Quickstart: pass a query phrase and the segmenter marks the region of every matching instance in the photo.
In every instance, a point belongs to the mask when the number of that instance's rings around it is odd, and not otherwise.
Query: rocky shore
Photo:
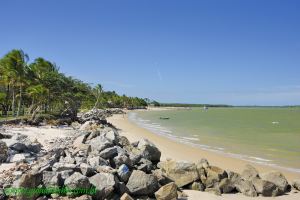
[[[176,161],[171,159],[161,160],[161,152],[151,141],[144,139],[131,143],[125,136],[121,136],[113,125],[106,122],[106,117],[115,114],[123,114],[120,109],[112,110],[93,110],[80,115],[77,122],[72,123],[73,131],[68,137],[52,139],[43,145],[37,141],[32,141],[25,135],[7,132],[4,127],[0,134],[0,163],[15,163],[13,168],[0,172],[0,199],[81,199],[120,199],[124,200],[137,199],[157,199],[161,200],[182,199],[188,198],[182,190],[187,189],[191,190],[204,191],[218,195],[226,193],[241,193],[249,197],[264,196],[276,196],[283,195],[293,190],[300,190],[300,180],[289,183],[284,175],[276,171],[260,174],[252,165],[247,165],[241,174],[230,171],[226,171],[216,166],[212,166],[205,158],[199,158],[199,162]],[[69,188],[63,193],[59,190],[53,190],[45,194],[37,192],[25,193],[34,188]],[[85,194],[78,192],[78,188],[94,192]],[[23,192],[16,190],[9,190],[9,188],[24,188]]]

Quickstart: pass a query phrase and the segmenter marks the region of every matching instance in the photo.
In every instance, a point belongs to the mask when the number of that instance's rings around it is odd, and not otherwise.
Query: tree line
[[[59,71],[59,68],[56,64],[41,57],[35,59],[33,62],[29,63],[29,56],[21,50],[13,49],[0,59],[0,109],[2,116],[8,116],[17,117],[26,115],[34,118],[37,114],[42,113],[58,114],[62,115],[66,114],[76,116],[78,109],[104,108],[113,107],[133,109],[147,107],[147,103],[144,99],[136,97],[129,97],[125,95],[119,95],[113,91],[104,91],[100,83],[94,86],[75,78],[64,74]]]

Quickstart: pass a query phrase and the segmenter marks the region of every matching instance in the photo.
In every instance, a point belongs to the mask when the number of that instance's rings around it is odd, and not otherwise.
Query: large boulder
[[[261,173],[261,178],[264,180],[268,181],[275,184],[279,189],[280,194],[283,194],[288,191],[289,187],[288,181],[287,180],[282,173],[281,173],[277,171],[273,171],[269,172],[266,173],[262,174]]]
[[[155,176],[151,174],[147,174],[142,171],[138,170],[134,170],[131,175],[126,186],[129,190],[131,194],[136,195],[150,195],[157,191],[159,187],[158,184],[158,182]]]
[[[113,143],[108,139],[102,135],[101,135],[99,136],[98,136],[89,141],[89,143],[91,146],[92,151],[100,152],[101,151],[105,149],[113,146]]]
[[[174,181],[178,187],[181,187],[189,184],[194,182],[195,181],[199,180],[198,172],[197,171],[196,166],[194,163],[183,161],[177,162],[172,160],[169,160],[158,163],[158,167],[162,170],[163,175],[170,179]]]
[[[95,198],[98,199],[104,199],[110,196],[113,192],[117,182],[116,178],[113,174],[107,173],[99,173],[89,178],[90,183],[96,188],[97,193]]]
[[[70,189],[72,190],[79,189],[90,189],[90,185],[91,186],[88,178],[80,173],[76,172],[73,174],[65,180],[64,185]],[[67,193],[67,195],[74,196],[76,196],[76,192],[75,191],[73,192],[71,191]]]
[[[100,128],[99,124],[97,124],[99,123],[93,120],[90,121],[87,121],[83,123],[79,129],[79,130],[84,131],[94,131]]]
[[[155,191],[155,196],[157,200],[176,200],[178,196],[177,191],[177,185],[173,182],[172,182],[168,184],[163,186],[156,192]]]
[[[105,159],[110,159],[114,157],[118,154],[118,149],[115,145],[114,147],[107,148],[101,151],[99,155],[101,157]]]
[[[143,158],[147,159],[153,162],[158,162],[160,161],[161,153],[160,151],[153,143],[146,139],[141,139],[138,143],[137,147],[140,151],[141,154]]]
[[[4,142],[0,140],[0,164],[3,162],[5,162],[8,156],[8,148],[5,142]]]
[[[295,189],[300,191],[300,179],[296,180],[294,180],[292,184],[292,185]]]
[[[235,189],[235,187],[231,180],[227,178],[223,178],[225,179],[222,179],[218,185],[218,189],[223,193],[230,193],[234,191]]]
[[[214,166],[210,166],[205,169],[206,173],[206,180],[204,182],[205,186],[208,188],[214,187],[223,179],[228,177],[227,172],[224,170],[218,167]]]
[[[60,162],[56,162],[52,167],[53,172],[54,171],[61,172],[59,171],[71,170],[75,171],[77,168],[78,167],[74,164]]]
[[[94,156],[96,157],[88,157],[87,161],[89,165],[95,169],[97,169],[97,167],[102,166],[106,166],[110,164],[104,159],[98,156]]]
[[[123,164],[118,168],[118,173],[117,171],[119,178],[122,180],[120,181],[127,182],[131,174],[131,173],[127,165]]]
[[[251,182],[247,180],[239,179],[241,180],[236,181],[234,184],[234,185],[237,190],[238,191],[246,196],[255,197],[257,196],[257,193],[252,182]]]
[[[244,169],[241,175],[244,180],[252,180],[254,178],[258,178],[259,176],[259,172],[251,165],[247,164],[246,167],[246,169]]]
[[[254,186],[256,191],[258,194],[262,194],[262,196],[273,196],[271,197],[277,196],[281,193],[280,192],[278,188],[275,184],[268,181],[263,180],[257,177],[253,177],[255,178],[252,178],[252,182]]]
[[[88,177],[93,176],[95,173],[95,169],[88,164],[84,163],[81,163],[79,167],[82,174]]]
[[[44,171],[43,174],[43,185],[46,187],[59,187],[61,186],[63,181],[61,177],[61,174],[58,172],[48,171]]]

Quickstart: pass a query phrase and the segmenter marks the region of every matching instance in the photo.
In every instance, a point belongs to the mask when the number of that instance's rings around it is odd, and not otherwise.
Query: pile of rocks
[[[23,199],[57,199],[61,198],[68,199],[120,199],[124,200],[139,199],[148,199],[155,198],[161,200],[169,200],[184,196],[180,189],[187,189],[211,192],[218,195],[225,193],[234,193],[239,192],[249,196],[274,196],[281,195],[291,190],[291,187],[284,176],[278,172],[271,172],[264,174],[259,174],[255,168],[249,165],[245,169],[241,174],[224,170],[218,167],[210,165],[205,158],[196,163],[170,160],[160,161],[161,152],[155,145],[146,139],[131,143],[126,137],[119,135],[118,131],[111,125],[103,122],[103,118],[90,115],[90,120],[85,121],[81,124],[77,123],[72,125],[77,129],[71,137],[51,141],[51,150],[43,154],[34,153],[40,157],[34,162],[29,162],[25,160],[12,170],[6,172],[0,179],[0,199],[5,199],[8,195],[3,192],[4,188],[67,188],[72,189],[64,194],[54,192],[46,195],[36,194],[30,196],[19,194],[16,198]],[[26,138],[18,135],[10,137],[10,140],[23,141],[23,143],[11,142],[0,143],[0,160],[4,155],[11,155],[7,152],[30,153],[38,152],[41,148],[26,143]],[[95,189],[93,194],[82,194],[71,190],[79,189]],[[299,190],[299,180],[292,185]],[[12,159],[8,156],[3,160]],[[13,197],[17,194],[8,194]],[[94,111],[90,113],[100,113]]]
[[[0,163],[14,163],[25,162],[30,163],[34,162],[37,158],[41,150],[41,144],[37,141],[30,141],[26,135],[24,135],[17,133],[19,134],[1,134],[0,147]]]
[[[113,108],[111,109],[93,109],[87,112],[83,113],[79,113],[78,116],[78,120],[82,123],[87,122],[85,121],[97,120],[95,121],[105,122],[105,119],[108,117],[112,116],[114,114],[124,114],[124,111],[121,109],[117,108]]]

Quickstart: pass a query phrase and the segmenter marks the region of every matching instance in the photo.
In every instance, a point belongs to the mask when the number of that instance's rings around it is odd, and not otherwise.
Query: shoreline
[[[195,162],[199,161],[202,158],[206,158],[210,164],[220,167],[226,170],[229,170],[241,173],[247,163],[253,166],[261,173],[269,171],[281,171],[288,180],[290,182],[296,179],[300,179],[300,173],[294,172],[280,168],[265,165],[227,156],[223,154],[206,150],[176,141],[171,139],[154,133],[144,128],[139,126],[133,122],[128,119],[128,112],[126,116],[120,115],[114,115],[108,118],[108,122],[112,123],[116,128],[120,129],[120,134],[125,136],[132,142],[136,141],[143,138],[147,138],[151,141],[161,150],[162,154],[161,160],[169,159],[170,158],[176,160],[185,160]]]

